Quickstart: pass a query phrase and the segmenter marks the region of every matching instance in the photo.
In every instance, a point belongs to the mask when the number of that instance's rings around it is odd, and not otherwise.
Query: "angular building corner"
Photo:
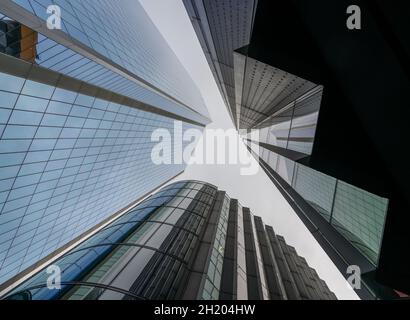
[[[185,169],[185,164],[155,165],[150,157],[154,144],[150,136],[156,128],[166,129],[176,136],[190,128],[203,129],[210,119],[201,94],[180,62],[138,2],[125,0],[119,5],[107,0],[67,1],[2,0],[0,5],[0,290],[33,272],[46,260],[61,255],[91,230],[95,231],[116,216],[129,208],[139,200],[181,173]],[[58,5],[61,10],[61,30],[47,28],[48,5]],[[174,121],[182,121],[182,132],[174,132]],[[131,4],[135,10],[128,10]]]
[[[362,299],[394,299],[400,297],[396,290],[410,293],[409,256],[404,254],[410,244],[409,229],[409,172],[398,142],[406,140],[409,135],[402,105],[410,88],[410,83],[406,67],[410,57],[402,39],[406,39],[405,31],[399,26],[406,21],[397,15],[401,7],[394,8],[386,3],[358,1],[358,5],[366,11],[366,31],[353,32],[345,27],[342,20],[332,19],[345,12],[350,3],[343,0],[336,2],[299,0],[287,1],[252,0],[240,1],[184,0],[184,5],[237,130],[259,130],[259,141],[253,141],[250,134],[243,134],[244,140],[267,174],[344,276],[349,278],[348,267],[357,265],[361,271],[362,287],[355,290]],[[389,75],[389,83],[380,80],[380,75]],[[388,51],[390,60],[385,58]],[[404,118],[393,115],[402,114]]]
[[[271,226],[265,226],[261,218],[253,215],[248,208],[242,207],[237,199],[232,199],[223,191],[212,185],[198,181],[180,181],[168,185],[110,223],[82,243],[48,264],[43,269],[2,297],[11,300],[218,300],[333,300],[337,298],[314,269],[310,268],[305,259],[299,256],[294,248],[286,243],[283,237],[276,235]],[[50,275],[47,271],[50,266],[61,270],[61,288],[50,289],[48,283]]]

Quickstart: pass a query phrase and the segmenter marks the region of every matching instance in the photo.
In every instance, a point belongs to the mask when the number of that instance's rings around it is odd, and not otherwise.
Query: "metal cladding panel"
[[[250,40],[255,10],[257,4],[257,0],[224,0],[220,1],[206,0],[185,0],[184,3],[191,18],[194,27],[205,53],[210,53],[210,57],[208,61],[214,74],[215,79],[220,87],[222,88],[221,92],[235,123],[237,118],[235,105],[234,60],[233,55],[235,50],[249,44]]]
[[[262,286],[259,272],[257,255],[256,254],[256,250],[253,231],[252,228],[252,217],[248,208],[243,208],[244,233],[245,237],[246,262],[247,276],[248,298],[252,300],[254,299],[259,300],[263,299]]]
[[[203,1],[215,46],[220,63],[233,67],[233,51],[250,43],[250,38],[253,18],[255,1],[253,0],[247,0],[243,1],[231,0],[216,1],[212,0],[205,0]]]
[[[285,258],[283,251],[275,234],[272,227],[268,226],[266,229],[270,241],[272,246],[273,256],[277,264],[279,272],[280,273],[282,282],[286,292],[287,298],[290,300],[300,300],[300,295],[296,285]]]
[[[286,260],[293,277],[294,280],[299,292],[302,300],[308,300],[310,297],[305,284],[298,268],[296,264],[294,255],[292,251],[291,252],[291,247],[287,245],[283,237],[279,236],[278,235],[278,239],[284,254]]]
[[[268,287],[270,295],[270,299],[275,300],[281,300],[285,298],[285,295],[281,278],[276,264],[273,259],[273,255],[270,244],[268,241],[264,225],[262,219],[259,217],[254,217],[256,231],[257,235],[263,262],[266,278],[267,287]]]
[[[230,207],[228,225],[225,249],[223,268],[222,274],[221,289],[220,300],[236,300],[238,288],[237,289],[238,267],[237,254],[238,248],[238,200],[232,199],[231,198]]]
[[[259,61],[248,56],[246,59],[246,64],[244,74],[244,82],[242,94],[242,106],[240,118],[247,119],[242,123],[241,128],[251,128],[260,124],[260,123],[276,113],[280,113],[282,109],[288,106],[288,104],[294,101],[311,90],[318,85],[289,73]],[[235,72],[244,72],[241,70],[235,70]]]

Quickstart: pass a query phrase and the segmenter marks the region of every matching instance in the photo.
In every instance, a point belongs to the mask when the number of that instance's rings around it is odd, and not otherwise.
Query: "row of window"
[[[168,128],[172,133],[173,129],[172,119],[86,96],[46,85],[38,84],[5,74],[0,74],[0,81],[8,91],[0,91],[6,95],[13,95],[12,91],[22,91],[31,95],[23,98],[38,99],[22,104],[25,110],[3,108],[6,102],[0,102],[0,110],[8,112],[19,112],[17,121],[27,121],[30,125],[19,126],[10,124],[8,119],[7,125],[0,128],[0,213],[0,282],[6,280],[126,206],[183,170],[183,165],[156,166],[150,157],[153,144],[150,140],[150,132],[156,128]],[[51,103],[51,99],[65,100],[64,105],[55,105],[55,112],[63,112],[65,106],[69,106],[67,110],[88,110],[81,115],[85,121],[93,120],[89,116],[102,109],[104,113],[115,112],[116,118],[106,123],[112,123],[107,137],[98,133],[100,129],[79,129],[66,127],[68,118],[63,122],[54,122],[55,127],[46,127],[39,123],[35,124],[37,111],[45,120]],[[132,115],[135,125],[127,127],[126,135],[121,134],[121,130],[112,130],[116,123],[122,125],[118,129],[124,128]],[[13,104],[24,96],[16,95],[6,107],[15,108]],[[183,131],[193,126],[184,124]],[[83,133],[89,138],[80,138]]]
[[[343,233],[345,237],[355,245],[372,263],[376,263],[380,248],[382,236],[388,205],[388,200],[365,191],[361,189],[292,161],[266,149],[262,148],[261,157],[267,163],[301,195],[304,199],[310,203],[330,222],[349,231]]]
[[[200,112],[207,114],[198,90],[191,82],[189,76],[154,26],[139,3],[133,3],[133,8],[128,8],[129,4],[125,2],[119,6],[113,4],[109,1],[88,1],[86,5],[81,1],[56,0],[55,3],[62,7],[62,31],[68,34],[99,53],[161,89],[191,106],[199,109]],[[48,18],[46,10],[47,6],[52,4],[52,0],[13,0],[18,4],[44,20]]]
[[[166,206],[173,201],[171,197],[159,207],[144,208],[144,203],[155,201],[149,198],[132,210],[103,229],[59,260],[54,263],[62,269],[62,281],[80,281],[79,274],[84,271],[96,260],[100,260],[110,253],[110,255],[82,280],[115,285],[114,279],[120,277],[120,274],[110,276],[109,271],[127,257],[131,257],[129,253],[136,251],[132,259],[138,259],[138,268],[141,272],[154,256],[153,247],[162,256],[166,253],[172,257],[187,261],[193,252],[188,250],[187,243],[193,243],[204,223],[204,218],[197,215],[193,215],[183,207],[176,208]],[[15,292],[44,283],[47,278],[47,274],[44,270],[18,288]],[[49,298],[50,293],[43,289],[32,290],[33,298]],[[174,194],[182,193],[186,190],[182,187],[188,183],[179,183],[177,188],[167,188],[157,194],[167,193],[171,190],[179,190]],[[82,298],[89,294],[90,290],[83,289],[82,295],[77,291],[69,294],[71,298]],[[128,282],[124,289],[128,290],[132,283]],[[186,249],[181,250],[182,239]],[[207,207],[208,215],[211,207],[210,203]],[[152,252],[147,256],[147,250]],[[139,276],[135,274],[135,279]],[[114,245],[119,243],[123,245]]]

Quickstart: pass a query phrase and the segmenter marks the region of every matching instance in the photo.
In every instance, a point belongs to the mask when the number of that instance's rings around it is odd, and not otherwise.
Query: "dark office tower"
[[[137,1],[125,0],[119,2],[108,0],[9,1],[1,0],[0,5],[0,283],[0,290],[30,271],[45,258],[76,242],[81,236],[182,172],[185,164],[157,165],[151,160],[151,152],[156,143],[151,138],[153,132],[159,128],[168,130],[178,141],[188,128],[202,129],[209,121],[206,108],[199,91],[171,49]],[[49,29],[46,22],[48,5],[58,5],[61,10],[61,30]],[[171,149],[164,150],[164,156],[171,156]]]
[[[356,292],[364,299],[398,297],[393,289],[410,293],[410,257],[403,254],[410,245],[409,229],[410,223],[410,191],[407,158],[403,156],[403,141],[409,141],[408,124],[409,108],[403,108],[410,88],[410,70],[409,21],[400,13],[409,11],[407,3],[394,6],[381,1],[358,1],[363,21],[362,30],[349,30],[346,24],[348,17],[346,12],[351,3],[343,0],[333,2],[300,0],[284,1],[243,1],[238,1],[184,0],[185,6],[218,84],[226,84],[221,79],[229,78],[230,92],[235,92],[235,108],[229,100],[227,104],[238,129],[257,129],[260,133],[260,141],[250,141],[251,136],[244,136],[263,168],[345,277],[349,265],[360,266],[362,274],[362,289]]]
[[[241,206],[238,200],[232,199],[224,192],[209,184],[196,181],[181,181],[167,186],[92,235],[85,241],[56,260],[48,262],[48,266],[7,294],[6,299],[20,299],[45,300],[53,299],[82,300],[131,299],[250,300],[264,300],[311,299],[324,300],[337,299],[325,283],[281,236],[276,235],[271,226],[265,226],[260,217],[254,217],[250,210]],[[61,271],[61,289],[50,289],[47,285],[50,275],[47,271],[58,267]]]

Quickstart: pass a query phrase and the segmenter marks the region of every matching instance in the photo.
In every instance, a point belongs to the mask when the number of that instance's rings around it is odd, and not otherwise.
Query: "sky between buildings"
[[[263,171],[261,168],[255,176],[240,176],[240,165],[190,165],[177,180],[188,180],[193,179],[208,182],[215,185],[221,190],[225,190],[231,198],[237,198],[243,206],[249,207],[254,214],[262,217],[265,223],[273,226],[276,233],[284,236],[288,244],[293,245],[301,256],[305,257],[310,266],[315,268],[321,278],[326,281],[330,289],[336,294],[339,299],[358,299],[357,295],[349,286],[343,277],[304,225],[290,206]],[[232,129],[233,125],[213,77],[184,7],[182,0],[139,0],[156,25],[189,73],[199,88],[207,106],[213,122],[206,129]]]

